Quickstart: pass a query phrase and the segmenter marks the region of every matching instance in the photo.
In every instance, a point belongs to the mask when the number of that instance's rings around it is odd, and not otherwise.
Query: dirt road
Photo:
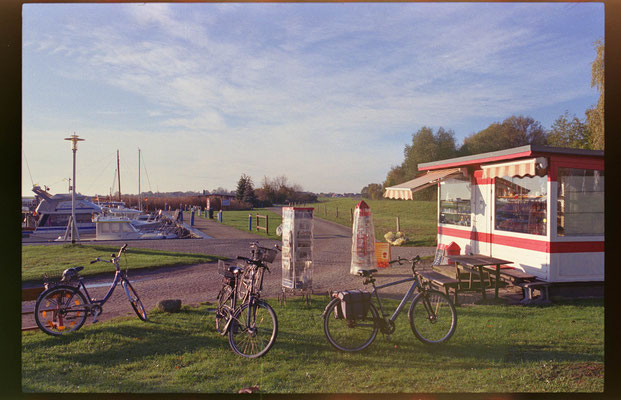
[[[152,310],[161,299],[181,299],[183,305],[196,305],[207,301],[211,302],[215,301],[221,282],[221,277],[217,272],[217,263],[209,263],[189,266],[153,269],[153,270],[130,271],[130,278],[147,310]],[[351,255],[351,229],[340,225],[319,219],[314,219],[313,263],[313,293],[324,293],[331,290],[362,288],[361,278],[349,274]],[[204,224],[200,229],[214,239],[137,240],[128,242],[128,248],[148,248],[184,252],[209,254],[227,257],[233,259],[238,255],[249,256],[249,244],[254,238],[263,246],[270,247],[280,242],[267,239],[227,227],[212,220],[203,220]],[[119,287],[105,305],[100,320],[126,315],[134,315],[123,291]],[[265,274],[263,297],[277,297],[282,292],[281,260],[279,256],[271,266],[271,273]],[[92,297],[103,298],[108,287],[98,286],[112,280],[113,273],[108,277],[84,278]],[[392,248],[392,257],[411,257],[417,254],[431,256],[436,248],[406,248]],[[378,285],[389,276],[400,276],[407,275],[409,266],[396,266],[386,270],[378,280]],[[23,318],[22,325],[34,325],[34,319],[31,315]],[[121,247],[122,243],[109,241],[104,244]],[[398,293],[406,289],[402,285],[395,288]],[[50,242],[46,245],[58,245]]]

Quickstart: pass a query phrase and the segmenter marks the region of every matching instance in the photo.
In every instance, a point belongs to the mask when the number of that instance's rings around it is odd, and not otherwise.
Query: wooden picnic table
[[[498,299],[498,284],[500,276],[500,266],[503,264],[509,264],[514,262],[479,254],[475,254],[471,255],[447,255],[448,260],[456,263],[458,281],[459,279],[459,266],[461,265],[465,269],[470,271],[478,269],[481,294],[484,300],[486,299],[486,295],[485,291],[486,287],[483,283],[483,271],[485,267],[495,266],[495,283],[494,287],[495,291],[495,299]],[[490,280],[490,287],[491,285],[491,278]]]

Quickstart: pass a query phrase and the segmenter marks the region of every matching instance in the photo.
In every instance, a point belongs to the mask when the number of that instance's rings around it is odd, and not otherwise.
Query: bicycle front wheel
[[[39,297],[35,305],[35,320],[39,328],[45,333],[53,336],[57,336],[80,329],[84,323],[88,314],[86,306],[87,302],[83,294],[75,287],[62,285],[53,287],[43,292]]]
[[[413,301],[410,307],[408,314],[411,328],[415,336],[422,342],[428,344],[436,344],[443,343],[449,340],[455,331],[457,323],[457,317],[454,305],[445,294],[435,290],[427,290],[418,294]]]
[[[278,328],[278,324],[275,312],[266,302],[260,301],[252,301],[245,304],[235,312],[229,327],[229,342],[231,349],[237,354],[249,358],[257,358],[266,354],[274,344]]]
[[[360,351],[366,348],[374,341],[379,329],[375,321],[378,321],[378,313],[375,307],[371,302],[368,314],[364,319],[356,320],[347,320],[339,317],[336,308],[341,306],[341,299],[335,298],[325,308],[323,317],[324,321],[324,332],[330,344],[338,350],[350,352]]]
[[[224,328],[228,319],[230,318],[231,311],[233,308],[233,288],[229,285],[225,284],[221,289],[218,295],[218,303],[216,311],[216,330],[219,334],[224,335]]]
[[[148,319],[146,311],[139,297],[136,292],[133,288],[129,281],[123,279],[122,285],[133,309],[139,318],[143,321],[147,321]]]

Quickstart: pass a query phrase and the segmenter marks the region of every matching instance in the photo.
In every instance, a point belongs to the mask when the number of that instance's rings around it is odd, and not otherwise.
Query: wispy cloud
[[[39,30],[26,18],[24,49],[27,70],[37,68],[62,82],[100,88],[99,101],[110,106],[96,111],[101,115],[124,114],[114,105],[115,97],[124,92],[133,99],[143,115],[135,115],[131,131],[134,138],[157,133],[192,140],[219,151],[211,155],[217,167],[227,171],[215,175],[233,181],[245,166],[258,176],[283,173],[298,177],[312,190],[335,190],[348,182],[347,192],[372,181],[381,181],[390,166],[396,164],[410,133],[423,125],[451,127],[473,119],[488,118],[490,123],[506,117],[595,95],[588,83],[588,60],[584,51],[594,38],[573,36],[565,26],[578,9],[546,4],[387,3],[381,4],[162,4],[66,5],[62,12],[38,19],[63,19],[64,24],[50,24]],[[182,156],[163,144],[160,149],[189,169],[200,168],[205,159]],[[240,144],[263,143],[269,164],[254,162],[252,147]],[[29,57],[45,57],[53,62],[48,70],[28,64]],[[106,10],[104,22],[93,24],[94,10]],[[311,166],[316,173],[333,179],[308,178],[305,171]],[[399,131],[404,142],[385,142]],[[340,178],[334,178],[335,168],[344,172]],[[224,180],[212,186],[232,186]],[[462,137],[476,128],[457,134]]]

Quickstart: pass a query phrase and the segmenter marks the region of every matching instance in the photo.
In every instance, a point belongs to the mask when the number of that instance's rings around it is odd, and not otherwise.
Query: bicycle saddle
[[[79,266],[77,267],[69,268],[63,271],[61,281],[71,281],[77,278],[78,274],[78,272],[84,269],[84,267],[83,266]]]
[[[367,277],[371,275],[372,273],[377,272],[377,269],[372,269],[368,270],[360,270],[358,271],[358,275],[365,277]]]
[[[241,272],[243,269],[241,267],[237,266],[229,266],[228,269],[229,272],[233,274],[237,274]]]

